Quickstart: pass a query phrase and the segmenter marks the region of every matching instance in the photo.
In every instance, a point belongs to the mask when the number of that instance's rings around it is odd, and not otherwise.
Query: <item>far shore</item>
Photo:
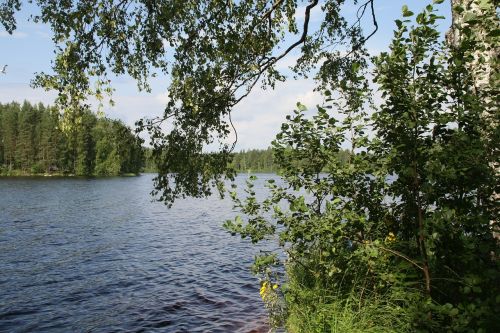
[[[128,173],[112,175],[79,175],[67,173],[30,173],[24,172],[15,171],[11,172],[0,173],[0,177],[5,178],[24,177],[28,178],[29,177],[47,177],[64,178],[68,177],[69,178],[96,178],[117,177],[136,177],[141,175],[141,173],[136,174],[132,173]]]

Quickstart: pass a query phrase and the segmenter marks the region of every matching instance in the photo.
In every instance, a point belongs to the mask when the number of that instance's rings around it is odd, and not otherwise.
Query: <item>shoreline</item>
[[[113,175],[78,175],[74,174],[54,173],[19,173],[15,172],[13,173],[0,173],[0,178],[48,178],[52,177],[57,178],[96,178],[119,177],[136,177],[141,176],[142,173],[135,174],[133,173],[128,173]]]

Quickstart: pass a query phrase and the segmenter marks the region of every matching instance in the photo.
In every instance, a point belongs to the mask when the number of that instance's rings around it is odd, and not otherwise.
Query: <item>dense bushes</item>
[[[295,113],[287,118],[273,144],[275,164],[279,167],[284,184],[268,181],[269,197],[263,201],[258,201],[250,180],[246,199],[240,199],[233,191],[232,198],[244,216],[225,223],[227,230],[257,242],[263,240],[278,242],[279,250],[256,257],[255,268],[265,285],[280,285],[278,289],[266,288],[263,299],[270,311],[271,322],[292,332],[499,332],[500,292],[498,262],[498,240],[493,236],[498,230],[498,166],[498,111],[495,102],[497,81],[478,87],[473,76],[483,65],[476,52],[482,48],[469,25],[461,32],[463,37],[459,44],[450,46],[444,43],[437,29],[438,18],[431,5],[415,18],[417,25],[408,29],[409,21],[398,21],[390,51],[374,59],[374,80],[382,94],[382,102],[371,112],[365,111],[372,103],[366,55],[362,49],[352,54],[354,65],[332,82],[333,91],[323,91],[328,101],[311,117],[306,117],[306,108],[299,104]],[[338,152],[347,144],[352,148],[347,163],[340,161]],[[410,18],[413,14],[405,7],[403,15]],[[334,119],[330,108],[342,116]],[[282,261],[281,252],[286,253],[286,260]]]

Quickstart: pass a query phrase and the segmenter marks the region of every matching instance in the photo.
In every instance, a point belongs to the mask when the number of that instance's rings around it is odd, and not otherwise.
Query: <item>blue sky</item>
[[[23,9],[18,15],[18,28],[13,35],[7,34],[0,26],[0,67],[7,63],[7,75],[0,75],[0,103],[25,100],[50,104],[54,98],[54,93],[31,89],[28,84],[36,72],[45,71],[50,73],[50,62],[54,55],[50,29],[46,26],[27,21],[27,17],[36,9],[25,2]],[[234,110],[233,117],[239,138],[237,149],[264,148],[268,146],[278,131],[286,115],[291,112],[298,101],[312,108],[321,102],[321,97],[313,91],[314,83],[311,79],[291,80],[278,84],[274,90],[261,91],[257,89]],[[168,77],[157,77],[151,83],[152,93],[138,92],[134,81],[127,76],[113,79],[113,85],[116,90],[113,99],[117,102],[114,107],[105,107],[106,116],[122,119],[126,124],[133,126],[134,122],[144,116],[154,116],[162,113],[167,97],[165,92],[169,81]],[[432,0],[375,0],[375,9],[380,30],[366,43],[370,53],[375,54],[387,49],[395,27],[394,20],[400,18],[402,5],[406,4],[416,14]],[[442,22],[441,27],[444,32],[450,25],[450,15],[449,0],[437,7],[447,19]],[[294,63],[294,54],[283,60],[280,66],[283,68]],[[318,18],[320,12],[319,6],[314,9],[311,24],[314,25],[314,17]],[[346,7],[346,14],[354,14],[358,7]],[[370,30],[369,14],[364,21],[366,31]]]

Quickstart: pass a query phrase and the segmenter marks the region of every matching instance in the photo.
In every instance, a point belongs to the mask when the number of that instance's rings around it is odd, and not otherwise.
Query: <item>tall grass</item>
[[[406,290],[403,294],[403,290],[396,288],[384,291],[384,293],[375,293],[364,287],[367,281],[347,281],[344,285],[324,283],[318,283],[318,279],[296,267],[288,270],[289,281],[285,289],[285,298],[287,309],[287,318],[285,324],[288,333],[344,333],[413,332],[412,323],[415,306],[418,302],[411,304],[410,299],[419,300],[418,291]],[[346,285],[349,289],[345,290]]]

